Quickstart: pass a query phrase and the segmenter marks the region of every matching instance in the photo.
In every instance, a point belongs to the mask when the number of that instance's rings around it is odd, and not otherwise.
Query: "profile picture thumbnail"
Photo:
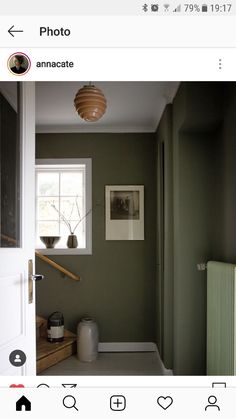
[[[20,52],[18,52],[16,53],[11,55],[8,60],[8,68],[11,73],[15,75],[20,75],[18,76],[24,75],[29,71],[31,64],[30,58],[25,54]]]

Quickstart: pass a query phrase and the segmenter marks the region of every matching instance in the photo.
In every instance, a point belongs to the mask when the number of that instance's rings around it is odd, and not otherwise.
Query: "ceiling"
[[[102,90],[107,100],[107,109],[105,114],[99,121],[91,123],[85,122],[79,117],[74,108],[73,102],[76,92],[85,84],[89,82],[36,82],[36,130],[38,133],[47,132],[154,132],[159,122],[166,104],[171,103],[177,91],[179,84],[178,82],[94,82],[94,84]]]

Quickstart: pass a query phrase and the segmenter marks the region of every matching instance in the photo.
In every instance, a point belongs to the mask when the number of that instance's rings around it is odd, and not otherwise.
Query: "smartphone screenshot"
[[[127,418],[186,417],[233,417],[236,386],[236,284],[236,45],[235,37],[236,7],[233,2],[200,1],[195,3],[160,0],[156,2],[132,1],[74,3],[43,2],[39,5],[26,1],[13,5],[3,1],[0,16],[0,394],[1,410],[10,418],[27,417],[38,418],[51,414],[68,417],[79,415],[84,419],[96,414],[107,419],[116,416]]]

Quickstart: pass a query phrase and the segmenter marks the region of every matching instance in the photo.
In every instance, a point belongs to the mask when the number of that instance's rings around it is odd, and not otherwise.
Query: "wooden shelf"
[[[41,373],[41,372],[63,360],[76,353],[76,337],[65,337],[64,342],[54,343],[49,343],[46,339],[41,337],[37,343],[37,374]]]
[[[38,334],[39,338],[37,339],[36,346],[37,372],[39,374],[48,368],[76,353],[77,349],[77,336],[73,333],[65,329],[64,332],[64,342],[52,343],[47,341],[47,320],[40,316],[36,316],[36,323],[38,330]]]

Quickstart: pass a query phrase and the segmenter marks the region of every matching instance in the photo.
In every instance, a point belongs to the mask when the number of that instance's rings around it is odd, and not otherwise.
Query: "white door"
[[[0,82],[0,375],[36,375],[35,321],[35,304],[34,287],[32,279],[29,275],[29,266],[34,265],[34,203],[35,199],[34,186],[35,138],[35,102],[34,83]],[[24,357],[19,350],[26,354],[26,360],[24,364]],[[10,359],[12,352],[14,357]],[[32,296],[30,293],[32,285]]]

